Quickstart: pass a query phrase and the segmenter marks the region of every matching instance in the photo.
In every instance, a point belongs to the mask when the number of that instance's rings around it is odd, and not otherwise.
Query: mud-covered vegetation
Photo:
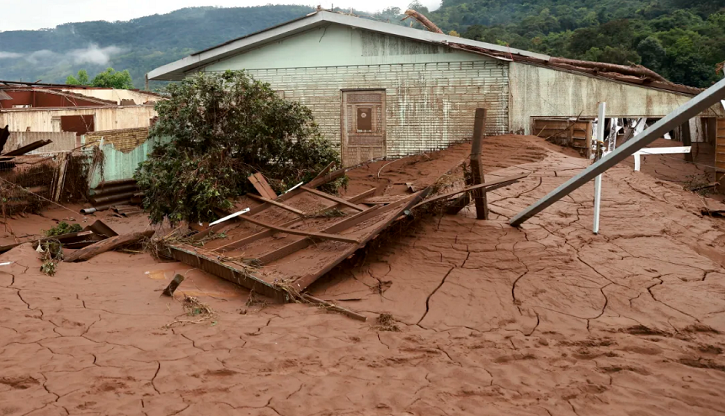
[[[298,103],[282,99],[265,83],[257,81],[241,70],[214,74],[197,74],[167,88],[169,99],[157,103],[159,120],[150,132],[149,137],[171,137],[170,141],[155,148],[147,161],[141,164],[135,176],[141,190],[145,193],[144,206],[155,224],[167,219],[174,223],[184,220],[196,222],[217,219],[219,210],[226,210],[232,207],[231,199],[254,189],[247,179],[251,173],[261,172],[276,191],[280,192],[302,181],[308,181],[331,162],[339,162],[339,155],[330,143],[323,138],[308,108]]]

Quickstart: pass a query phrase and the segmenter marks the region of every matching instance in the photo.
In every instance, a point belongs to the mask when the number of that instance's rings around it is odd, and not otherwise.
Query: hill
[[[74,74],[80,69],[87,69],[92,76],[109,66],[119,70],[129,69],[136,87],[143,87],[145,73],[154,68],[179,59],[193,52],[300,17],[312,11],[310,7],[286,5],[271,5],[256,7],[228,8],[201,7],[181,9],[168,14],[149,16],[122,22],[99,21],[63,24],[51,29],[28,31],[10,31],[0,32],[0,79],[32,81],[41,79],[45,82],[64,82],[67,75]]]
[[[432,13],[414,1],[412,7],[422,12],[446,32],[455,31],[468,38],[564,57],[624,64],[640,64],[653,69],[672,81],[698,87],[706,87],[722,77],[721,67],[725,59],[725,8],[722,0],[443,0],[440,8]],[[69,23],[45,30],[0,32],[0,79],[54,82],[63,82],[67,76],[83,68],[93,75],[110,66],[118,70],[129,69],[136,87],[142,87],[146,72],[199,50],[300,17],[312,11],[310,7],[286,5],[240,8],[186,8],[168,14],[149,16],[124,22],[98,22]],[[356,11],[358,15],[399,24],[403,16],[400,9],[392,7],[374,14]]]
[[[705,88],[722,77],[722,64],[725,59],[725,5],[722,0],[462,0],[443,0],[441,8],[430,14],[430,18],[445,31],[455,30],[468,38],[564,57],[622,64],[642,64],[675,82]]]

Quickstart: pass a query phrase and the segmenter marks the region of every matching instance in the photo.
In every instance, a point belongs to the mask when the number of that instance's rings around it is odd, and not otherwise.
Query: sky
[[[149,15],[167,13],[181,8],[199,6],[241,7],[271,4],[295,4],[315,6],[320,5],[326,9],[332,6],[345,8],[354,7],[361,10],[373,12],[392,6],[397,6],[404,10],[412,0],[279,0],[127,0],[119,1],[97,0],[0,0],[0,8],[2,15],[0,22],[0,31],[19,30],[34,30],[44,28],[51,28],[64,23],[99,20],[122,21]],[[432,11],[440,5],[440,0],[418,0]]]

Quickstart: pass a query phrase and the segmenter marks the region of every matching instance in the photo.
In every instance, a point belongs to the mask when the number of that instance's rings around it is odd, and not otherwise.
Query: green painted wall
[[[205,71],[220,71],[225,70],[289,68],[370,65],[408,63],[461,62],[479,61],[488,59],[482,56],[449,48],[445,46],[413,41],[407,39],[334,24],[328,24],[260,47],[250,51],[207,66]]]
[[[94,188],[103,181],[112,181],[132,178],[135,171],[140,163],[147,160],[148,156],[156,145],[163,142],[168,141],[168,139],[149,139],[131,151],[126,153],[116,150],[112,143],[105,143],[101,148],[104,154],[104,159],[103,178],[100,174],[100,169],[98,169],[91,175],[89,187]]]

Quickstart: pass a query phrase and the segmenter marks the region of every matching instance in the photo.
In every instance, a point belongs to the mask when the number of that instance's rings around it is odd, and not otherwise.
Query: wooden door
[[[342,95],[341,150],[342,161],[344,166],[353,166],[366,161],[386,156],[385,100],[385,90],[368,91],[343,91]]]
[[[717,169],[716,176],[718,181],[725,173],[725,119],[719,118],[721,119],[717,119],[717,125],[715,139],[715,165]]]

